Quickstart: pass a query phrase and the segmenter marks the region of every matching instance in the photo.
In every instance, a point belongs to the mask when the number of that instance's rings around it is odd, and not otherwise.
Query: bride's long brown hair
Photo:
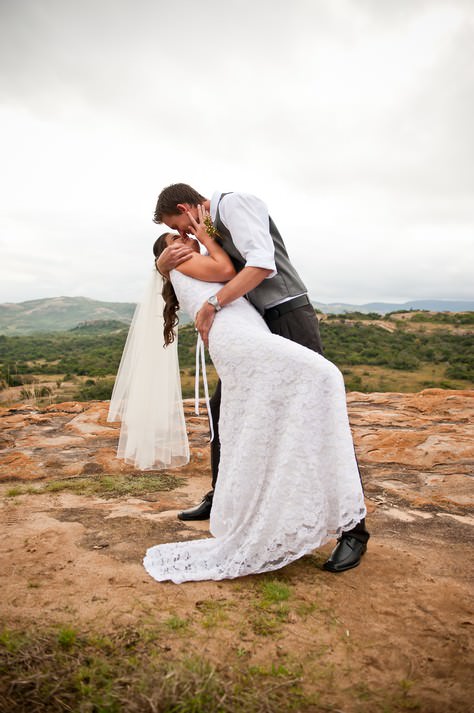
[[[171,344],[174,340],[176,335],[174,329],[179,324],[179,319],[177,313],[179,309],[179,303],[171,282],[167,278],[163,276],[163,284],[162,295],[165,303],[163,311],[164,323],[163,335],[164,334],[165,345]],[[169,234],[168,232],[161,235],[155,242],[153,246],[153,253],[157,259],[167,246],[166,239]]]

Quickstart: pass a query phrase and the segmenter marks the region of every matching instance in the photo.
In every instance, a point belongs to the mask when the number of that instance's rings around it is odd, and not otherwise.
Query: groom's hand
[[[208,345],[209,332],[215,317],[215,310],[213,306],[206,302],[205,302],[199,311],[196,316],[195,324],[196,328],[199,332],[204,343],[207,349]]]
[[[193,250],[181,243],[173,243],[164,250],[156,261],[155,260],[156,267],[160,273],[168,278],[169,272],[184,262],[190,259],[193,254]]]

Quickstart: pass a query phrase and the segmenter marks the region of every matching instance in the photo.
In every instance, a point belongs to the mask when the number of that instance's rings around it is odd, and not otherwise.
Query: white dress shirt
[[[210,205],[210,213],[213,223],[216,218],[218,203],[220,219],[231,234],[234,244],[246,261],[246,266],[268,269],[272,271],[265,279],[272,279],[277,273],[274,257],[274,244],[269,228],[269,213],[266,204],[260,199],[252,194],[233,192],[225,195],[219,203],[222,192],[218,191],[213,194]],[[298,295],[265,305],[267,309],[300,296]]]
[[[246,261],[246,266],[262,268],[273,271],[266,279],[273,277],[277,272],[274,257],[274,245],[269,229],[269,217],[268,208],[262,200],[250,194],[234,192],[224,196],[219,205],[219,215],[224,225],[231,233],[234,244]],[[215,192],[212,197],[210,207],[211,220],[215,221],[221,192]]]

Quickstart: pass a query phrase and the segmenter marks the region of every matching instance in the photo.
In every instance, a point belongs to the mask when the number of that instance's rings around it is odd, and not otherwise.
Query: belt
[[[311,304],[307,295],[302,295],[265,310],[263,316],[265,320],[276,320],[281,316],[298,308],[305,305]]]

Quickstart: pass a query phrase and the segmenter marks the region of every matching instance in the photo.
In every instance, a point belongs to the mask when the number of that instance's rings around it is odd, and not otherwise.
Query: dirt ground
[[[181,523],[176,517],[177,511],[197,502],[210,483],[205,470],[186,477],[178,489],[136,497],[105,498],[68,492],[14,495],[12,480],[0,484],[0,513],[3,535],[0,551],[0,566],[2,626],[33,630],[56,626],[73,626],[87,632],[112,632],[124,628],[166,624],[166,656],[176,658],[193,652],[220,666],[254,665],[267,668],[281,665],[299,672],[304,692],[318,694],[321,707],[299,708],[315,711],[330,710],[348,713],[416,710],[428,713],[467,712],[474,698],[473,657],[472,537],[474,520],[471,512],[424,501],[416,507],[394,488],[371,485],[371,467],[361,465],[368,484],[368,524],[372,537],[360,567],[336,576],[321,569],[333,543],[274,573],[227,581],[160,585],[148,576],[141,564],[146,548],[157,543],[208,536],[208,523]],[[290,592],[282,616],[273,607],[262,608],[260,592],[264,582],[284,583]],[[281,710],[287,710],[282,696]]]

